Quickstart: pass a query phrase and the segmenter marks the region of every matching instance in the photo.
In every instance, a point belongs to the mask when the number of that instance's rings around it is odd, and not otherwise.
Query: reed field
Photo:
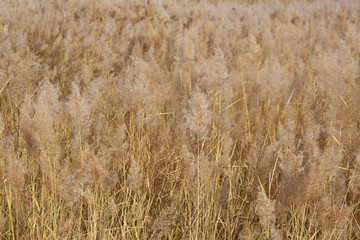
[[[0,239],[202,239],[206,240],[229,239],[259,240],[306,239],[360,239],[360,0],[225,0],[221,1],[139,0],[0,0]]]

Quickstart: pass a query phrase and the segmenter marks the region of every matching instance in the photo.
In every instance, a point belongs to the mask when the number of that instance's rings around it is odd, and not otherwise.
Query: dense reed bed
[[[359,76],[360,36],[360,1],[353,0],[279,1],[170,1],[0,0],[0,233],[2,239],[273,239],[360,239],[359,205],[360,189],[360,80]]]

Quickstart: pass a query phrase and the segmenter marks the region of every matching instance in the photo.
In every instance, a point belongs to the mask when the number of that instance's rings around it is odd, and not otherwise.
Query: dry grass
[[[2,239],[307,239],[360,239],[360,149],[360,79],[359,75],[360,37],[360,0],[274,1],[158,1],[2,0],[0,6],[0,231]]]

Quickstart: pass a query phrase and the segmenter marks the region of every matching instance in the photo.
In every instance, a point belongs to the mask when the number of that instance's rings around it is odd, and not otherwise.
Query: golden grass
[[[2,0],[0,5],[0,234],[2,239],[295,239],[359,239],[360,136],[359,113],[360,1],[320,1],[154,1],[16,0]]]

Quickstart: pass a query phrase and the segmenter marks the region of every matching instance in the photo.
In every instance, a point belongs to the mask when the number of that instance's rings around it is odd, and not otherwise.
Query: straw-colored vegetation
[[[359,76],[360,36],[360,0],[274,1],[189,1],[43,0],[0,0],[0,233],[2,239],[273,239],[360,239],[360,80]]]

